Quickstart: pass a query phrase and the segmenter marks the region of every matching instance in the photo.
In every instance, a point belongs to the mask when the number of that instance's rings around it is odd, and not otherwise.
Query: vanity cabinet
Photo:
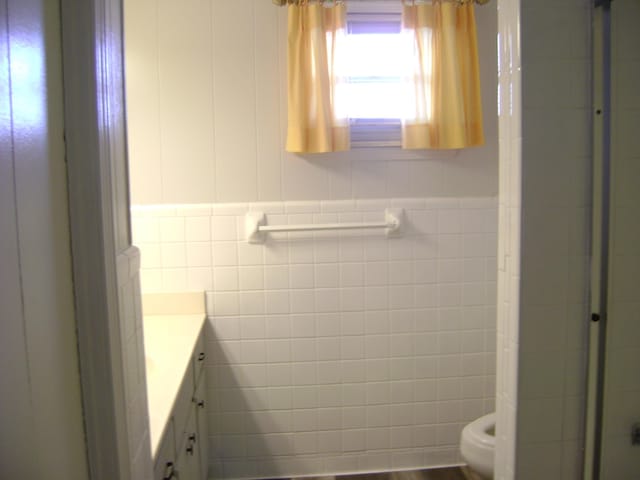
[[[203,379],[200,380],[194,397],[196,408],[196,419],[198,432],[207,432],[207,421],[205,397],[205,383]],[[206,475],[202,478],[205,478],[208,471],[208,436],[200,434],[199,443],[200,465],[200,470]],[[203,373],[201,377],[205,377]]]
[[[192,408],[182,436],[182,443],[181,450],[177,451],[178,457],[176,468],[179,480],[202,480],[206,478],[206,472],[202,473],[201,468],[199,446],[200,436],[196,426],[195,412]]]
[[[207,428],[206,419],[204,362],[205,358],[203,335],[201,331],[195,346],[177,395],[171,415],[168,421],[155,459],[154,472],[154,480],[206,480],[208,475]]]
[[[167,424],[164,436],[160,444],[155,461],[154,468],[154,480],[161,480],[175,478],[176,460],[176,450],[173,423],[172,417]]]

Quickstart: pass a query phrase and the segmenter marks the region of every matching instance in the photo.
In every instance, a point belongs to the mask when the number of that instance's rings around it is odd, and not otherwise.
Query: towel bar
[[[255,244],[264,243],[265,239],[265,233],[271,232],[308,231],[341,230],[370,229],[384,229],[387,236],[400,236],[402,223],[403,209],[386,209],[384,213],[384,221],[380,222],[350,223],[305,224],[291,225],[266,225],[266,219],[263,212],[250,212],[245,215],[245,234],[247,242]]]

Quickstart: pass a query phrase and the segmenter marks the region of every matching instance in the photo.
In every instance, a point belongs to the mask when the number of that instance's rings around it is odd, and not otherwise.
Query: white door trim
[[[124,131],[124,106],[118,104],[121,97],[112,93],[121,87],[117,79],[122,79],[122,28],[121,5],[118,0],[61,0],[66,137],[75,300],[83,398],[90,474],[92,480],[113,479],[126,480],[131,478],[123,371],[122,344],[120,330],[116,260],[118,252],[127,248],[120,239],[129,237],[128,232],[121,232],[116,220],[118,205],[129,202],[116,187],[116,170],[126,164],[125,151],[117,142],[118,132]]]

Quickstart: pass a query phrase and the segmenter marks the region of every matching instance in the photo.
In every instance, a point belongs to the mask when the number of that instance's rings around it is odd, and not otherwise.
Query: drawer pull
[[[163,480],[170,480],[176,478],[176,476],[173,462],[167,462],[165,468],[165,470]]]
[[[194,446],[196,442],[196,435],[197,434],[193,433],[188,436],[188,444],[186,450],[186,452],[190,455],[194,455]]]
[[[190,455],[194,455],[194,445],[196,442],[196,434],[194,433],[189,435],[188,440],[188,445],[186,449],[186,452]]]
[[[205,358],[205,354],[204,352],[200,352],[197,357],[200,362],[204,360]]]
[[[205,401],[203,400],[201,400],[197,402],[197,406],[200,408],[204,408],[205,406]]]

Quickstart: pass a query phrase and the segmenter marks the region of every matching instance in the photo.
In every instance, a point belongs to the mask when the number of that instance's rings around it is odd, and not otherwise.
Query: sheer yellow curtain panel
[[[402,27],[406,42],[408,61],[405,78],[407,85],[405,89],[406,99],[402,129],[402,147],[410,149],[456,149],[482,145],[484,141],[482,117],[476,26],[473,1],[446,1],[434,0],[423,2],[404,0],[402,19]]]
[[[341,2],[301,1],[288,6],[288,123],[286,150],[290,152],[309,153],[331,152],[349,149],[349,127],[347,118],[336,110],[336,100],[340,93],[340,44],[346,33],[346,6]]]

